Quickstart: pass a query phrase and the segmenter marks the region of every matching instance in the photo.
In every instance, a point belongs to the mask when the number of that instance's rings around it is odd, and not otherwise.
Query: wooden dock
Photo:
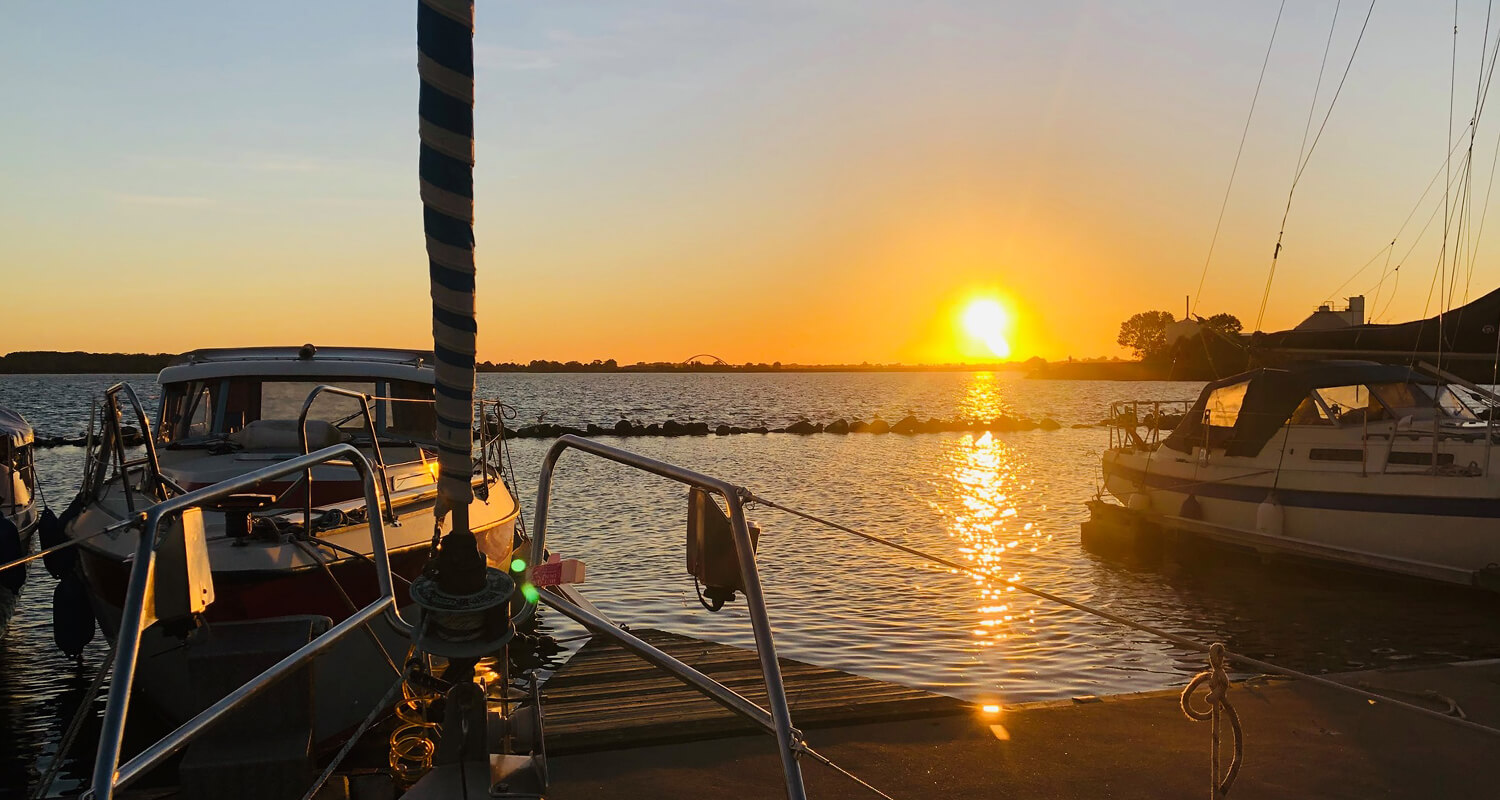
[[[585,645],[543,685],[548,752],[574,753],[742,735],[758,731],[757,727],[611,641],[596,637]],[[780,659],[793,722],[801,729],[972,713],[972,703],[789,659]],[[655,630],[632,630],[635,635],[765,707],[766,695],[755,651]]]

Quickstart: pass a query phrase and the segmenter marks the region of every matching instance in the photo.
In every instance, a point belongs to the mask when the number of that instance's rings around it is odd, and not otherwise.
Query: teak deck
[[[543,685],[547,745],[550,753],[573,753],[756,733],[759,728],[613,642],[597,637],[586,644]],[[968,713],[973,706],[956,699],[784,658],[780,660],[793,722],[799,729]],[[704,641],[662,631],[637,629],[633,634],[765,707],[766,694],[756,653],[742,648]]]

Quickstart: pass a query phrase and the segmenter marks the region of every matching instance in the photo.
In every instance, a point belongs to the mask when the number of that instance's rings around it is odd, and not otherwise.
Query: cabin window
[[[327,381],[298,382],[288,381],[265,381],[260,384],[259,418],[295,420],[299,418],[308,395]],[[358,399],[326,392],[317,396],[308,412],[308,419],[330,422],[346,432],[365,431],[362,403]],[[374,383],[340,383],[336,384],[341,388],[368,395],[377,395]]]
[[[1443,386],[1439,388],[1438,401],[1439,405],[1449,417],[1462,419],[1470,421],[1480,421],[1480,416],[1476,409],[1484,405],[1471,395],[1466,402],[1464,395],[1457,391],[1451,386]]]
[[[1387,418],[1384,408],[1369,388],[1362,384],[1320,388],[1315,390],[1335,421],[1341,424],[1361,424],[1367,421],[1374,421]]]
[[[1213,390],[1205,401],[1205,423],[1212,427],[1230,428],[1236,424],[1245,395],[1250,381],[1245,381]]]
[[[1436,407],[1444,418],[1478,421],[1478,417],[1472,408],[1448,386],[1428,385],[1407,381],[1371,385],[1371,389],[1375,392],[1394,418],[1432,419]]]
[[[334,386],[374,397],[370,410],[379,433],[402,439],[428,441],[436,428],[432,386],[414,381],[351,381],[334,378],[303,380],[282,380],[253,377],[236,377],[222,380],[175,383],[164,387],[157,442],[165,445],[238,432],[256,420],[298,420],[308,395],[321,385]],[[332,423],[349,435],[368,436],[361,401],[344,395],[325,392],[316,397],[308,413],[307,419]]]
[[[430,385],[407,381],[391,381],[388,385],[387,392],[390,398],[386,403],[387,409],[385,431],[390,436],[426,440],[431,439],[436,428],[435,408],[433,402],[434,391]]]
[[[1335,448],[1311,448],[1308,454],[1309,460],[1322,461],[1355,462],[1363,462],[1365,453],[1359,449]]]
[[[1291,416],[1289,422],[1293,425],[1332,425],[1333,423],[1324,409],[1314,396],[1311,394],[1303,399]]]

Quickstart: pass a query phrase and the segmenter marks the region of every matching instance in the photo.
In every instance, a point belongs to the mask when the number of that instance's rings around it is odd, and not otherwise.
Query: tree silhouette
[[[1137,358],[1144,359],[1166,351],[1166,326],[1174,321],[1173,315],[1165,311],[1147,311],[1135,314],[1121,324],[1117,342],[1120,346],[1130,348]]]
[[[1217,313],[1202,321],[1203,327],[1226,336],[1232,336],[1241,333],[1243,329],[1243,325],[1237,317],[1227,313]]]

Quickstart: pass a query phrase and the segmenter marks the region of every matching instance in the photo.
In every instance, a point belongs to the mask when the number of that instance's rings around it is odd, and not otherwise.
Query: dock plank
[[[543,685],[548,751],[555,753],[576,753],[750,734],[758,728],[613,642],[598,637],[586,644]],[[969,713],[972,705],[949,697],[789,659],[780,659],[793,721],[799,728],[826,727]],[[637,636],[764,707],[767,697],[755,651],[650,629],[633,631]]]

